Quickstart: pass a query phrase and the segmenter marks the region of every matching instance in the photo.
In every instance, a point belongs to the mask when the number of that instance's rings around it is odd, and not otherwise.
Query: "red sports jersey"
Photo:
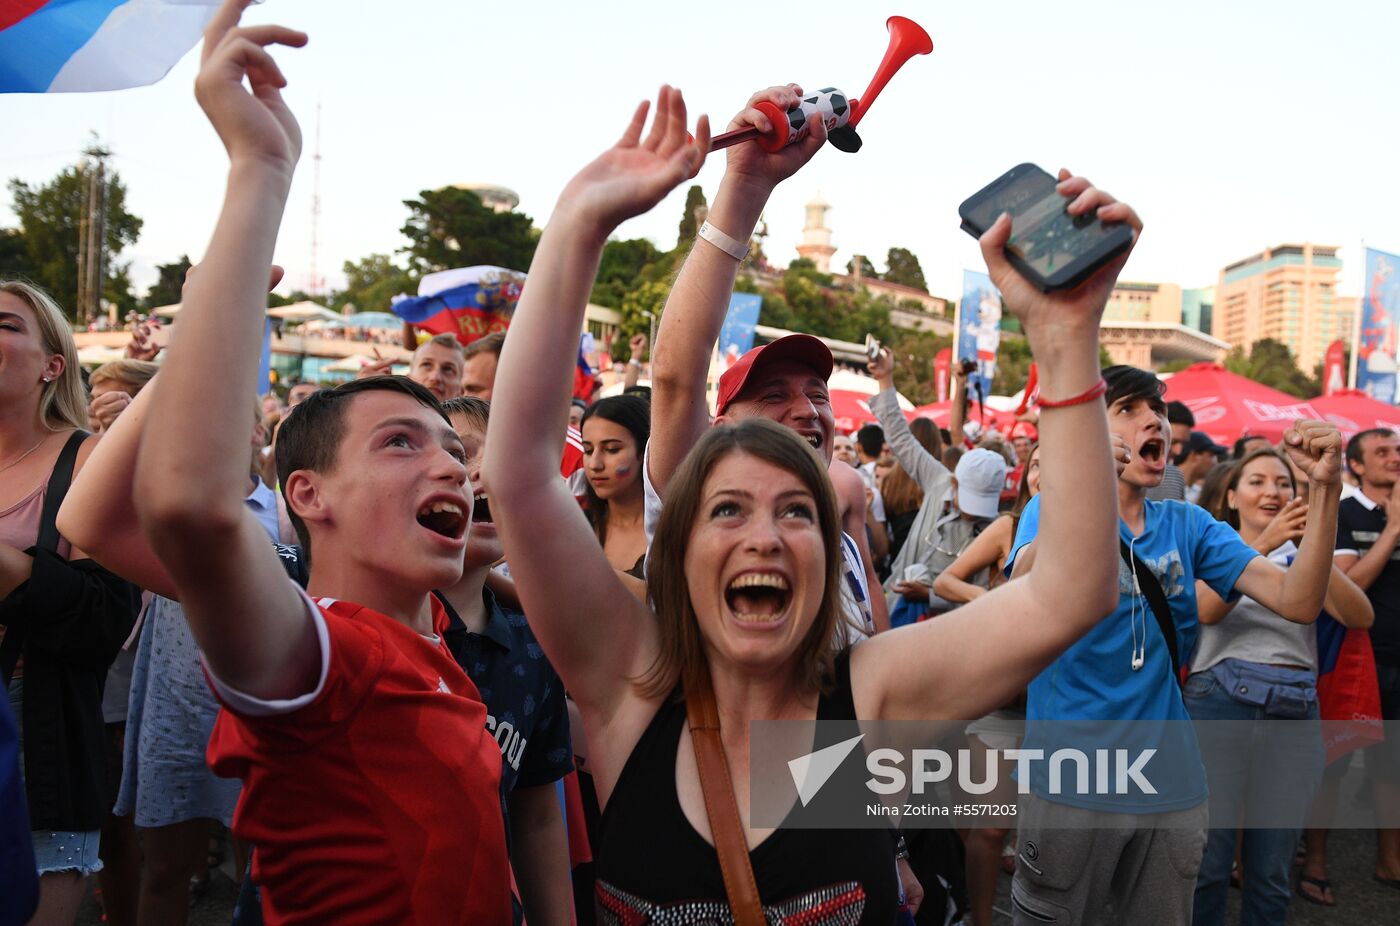
[[[436,645],[390,617],[354,604],[321,598],[317,603],[324,620],[325,676],[319,693],[306,705],[281,713],[234,709],[235,695],[227,692],[208,747],[208,763],[218,775],[242,778],[244,785],[234,818],[233,832],[256,847],[253,874],[262,889],[264,918],[268,924],[490,924],[511,922],[510,878],[499,792],[501,751],[486,729],[486,711],[475,686],[457,665],[440,639],[448,620],[438,601],[432,600]]]
[[[576,428],[567,428],[561,463],[561,474],[566,480],[583,467],[584,463],[584,455],[581,434]]]

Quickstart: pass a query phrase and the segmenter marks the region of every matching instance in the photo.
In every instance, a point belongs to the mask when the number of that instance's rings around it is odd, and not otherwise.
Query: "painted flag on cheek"
[[[219,5],[219,0],[0,0],[0,93],[86,92],[124,89],[151,84],[161,79],[200,39],[203,31]]]

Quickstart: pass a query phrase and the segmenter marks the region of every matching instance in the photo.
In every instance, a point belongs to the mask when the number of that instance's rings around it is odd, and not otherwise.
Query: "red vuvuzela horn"
[[[925,30],[912,20],[901,16],[892,16],[887,21],[890,40],[885,54],[864,94],[852,102],[852,114],[847,124],[853,128],[857,126],[887,83],[899,69],[913,57],[931,53],[934,45]]]
[[[861,100],[847,99],[842,92],[833,88],[825,88],[802,98],[796,106],[784,113],[771,103],[764,102],[756,105],[772,122],[772,130],[765,133],[754,127],[736,130],[712,138],[710,150],[714,151],[747,141],[755,141],[766,150],[774,152],[807,136],[814,118],[825,121],[830,142],[841,151],[854,152],[860,149],[862,142],[854,128],[894,74],[912,57],[930,53],[933,47],[932,40],[919,25],[906,17],[894,16],[887,19],[890,41],[885,54]]]

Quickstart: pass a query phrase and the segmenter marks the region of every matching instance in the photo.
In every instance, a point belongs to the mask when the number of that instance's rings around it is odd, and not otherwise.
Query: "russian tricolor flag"
[[[391,304],[391,312],[430,334],[452,333],[464,344],[489,334],[507,329],[526,275],[497,266],[479,265],[471,267],[446,270],[426,275],[420,282],[418,296],[398,299]]]
[[[163,77],[196,43],[219,5],[219,0],[0,0],[0,93],[77,92],[115,90],[151,84]]]

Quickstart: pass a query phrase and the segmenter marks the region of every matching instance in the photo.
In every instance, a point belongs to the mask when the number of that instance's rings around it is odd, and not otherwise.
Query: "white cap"
[[[982,518],[994,518],[998,513],[1000,496],[1005,484],[1007,465],[1004,457],[999,453],[983,448],[977,448],[966,453],[960,458],[955,471],[957,482],[957,505],[963,513]]]

